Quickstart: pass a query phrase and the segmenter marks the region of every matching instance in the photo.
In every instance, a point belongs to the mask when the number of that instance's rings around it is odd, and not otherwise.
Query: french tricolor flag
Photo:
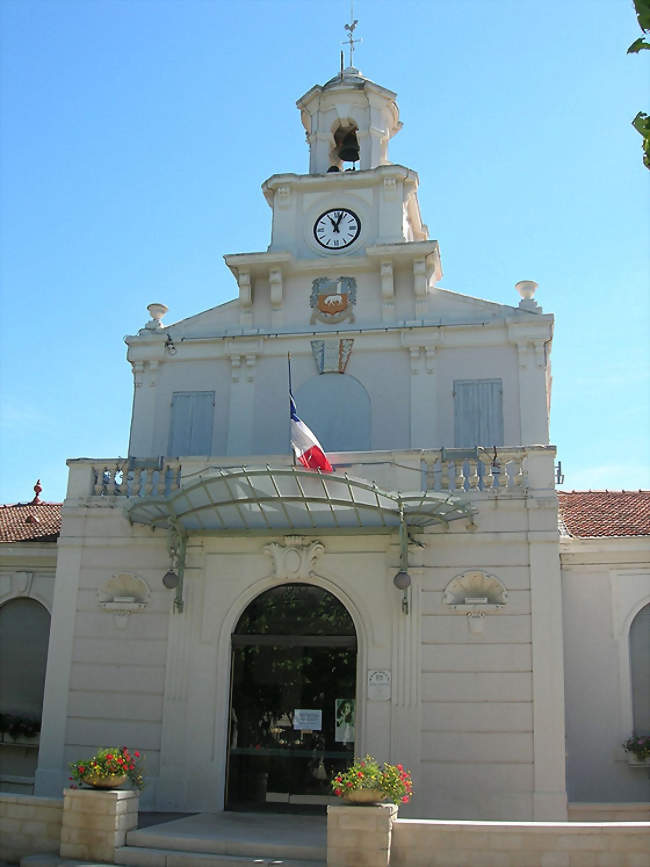
[[[297,459],[301,464],[309,469],[318,470],[325,472],[333,472],[333,468],[317,439],[312,432],[297,415],[295,402],[290,390],[290,432],[291,444]]]

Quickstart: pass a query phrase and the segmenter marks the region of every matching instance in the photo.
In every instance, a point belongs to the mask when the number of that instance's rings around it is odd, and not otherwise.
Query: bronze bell
[[[338,150],[338,155],[342,162],[355,162],[359,160],[359,146],[357,137],[354,131],[350,131],[344,138]]]

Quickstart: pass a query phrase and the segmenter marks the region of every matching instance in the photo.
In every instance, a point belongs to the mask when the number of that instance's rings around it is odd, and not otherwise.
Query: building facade
[[[150,304],[151,320],[126,341],[135,381],[129,460],[72,460],[57,553],[51,631],[35,792],[60,793],[68,762],[100,745],[125,743],[146,753],[148,786],[142,804],[157,810],[301,809],[329,802],[328,777],[357,753],[402,763],[411,769],[418,791],[405,816],[551,820],[567,818],[565,735],[589,723],[589,702],[570,703],[589,673],[588,640],[575,637],[584,604],[588,548],[559,535],[554,447],[548,441],[552,320],[534,300],[535,283],[521,281],[517,306],[496,304],[442,289],[439,249],[420,217],[417,173],[388,160],[389,141],[401,128],[395,94],[350,68],[297,101],[310,150],[309,174],[274,174],[261,187],[273,214],[268,250],[224,256],[237,285],[235,300],[171,325],[164,325],[165,305]],[[625,648],[632,620],[650,601],[650,573],[640,545],[622,545],[596,569],[605,586],[613,565],[622,575],[617,607],[619,646]],[[298,413],[320,439],[334,467],[331,475],[296,466],[289,453],[288,356]],[[622,714],[611,733],[611,756],[620,773],[612,798],[600,776],[598,800],[644,800],[640,775],[631,782],[620,746],[621,727],[635,720]],[[570,797],[590,801],[588,758],[576,734],[576,752],[569,749]],[[647,699],[629,683],[627,701],[640,707]]]

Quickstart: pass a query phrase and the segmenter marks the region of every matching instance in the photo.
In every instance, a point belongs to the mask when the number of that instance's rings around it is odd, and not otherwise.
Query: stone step
[[[230,855],[211,853],[201,853],[177,850],[152,849],[141,847],[121,847],[115,851],[115,862],[109,864],[88,860],[67,859],[53,853],[44,853],[21,858],[20,867],[251,867],[255,865],[259,867],[326,867],[326,860],[316,860],[264,858],[256,856]]]
[[[254,867],[313,867],[326,867],[326,860],[321,860],[263,857],[256,855],[233,854],[187,851],[176,849],[154,849],[136,846],[126,846],[115,850],[115,863],[127,867]]]
[[[121,848],[119,858],[137,859],[137,854],[132,854],[132,850],[146,850],[151,859],[155,851],[187,853],[243,859],[241,864],[272,863],[293,865],[304,862],[308,865],[325,864],[327,856],[326,829],[324,817],[305,816],[279,817],[240,813],[216,816],[208,814],[195,815],[184,819],[128,831],[125,846]],[[144,855],[141,860],[118,861],[136,867],[152,865],[166,867],[175,867],[177,860],[170,858],[169,862],[145,860]],[[208,867],[217,862],[201,861],[204,867]],[[237,864],[231,860],[223,863]]]

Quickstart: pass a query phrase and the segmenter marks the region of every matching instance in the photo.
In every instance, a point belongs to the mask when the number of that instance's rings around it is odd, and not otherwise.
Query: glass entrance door
[[[240,620],[232,637],[232,662],[229,745],[226,805],[229,809],[296,809],[325,804],[331,796],[329,780],[334,772],[347,766],[354,756],[356,672],[356,637],[350,616],[338,600],[322,589],[307,584],[286,584],[261,595],[249,607]]]

